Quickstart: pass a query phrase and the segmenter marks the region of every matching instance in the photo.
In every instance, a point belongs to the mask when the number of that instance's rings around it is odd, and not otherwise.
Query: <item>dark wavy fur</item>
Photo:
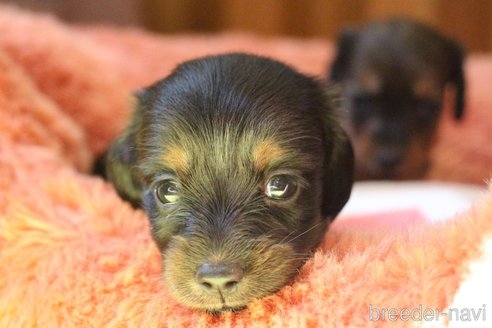
[[[137,94],[138,105],[128,128],[113,144],[106,157],[106,173],[122,197],[147,211],[151,224],[153,238],[162,253],[166,286],[171,294],[184,305],[213,312],[244,307],[253,299],[269,295],[288,283],[321,240],[329,224],[339,212],[349,197],[353,181],[353,155],[351,145],[338,123],[336,113],[320,83],[275,60],[240,53],[201,58],[183,63],[169,76]],[[265,186],[271,177],[279,174],[286,175],[295,182],[296,192],[287,199],[278,200],[266,197]],[[175,181],[179,187],[179,199],[171,204],[163,204],[156,193],[164,181]],[[213,284],[231,276],[235,279],[225,287]],[[211,273],[221,279],[209,283],[200,279]]]

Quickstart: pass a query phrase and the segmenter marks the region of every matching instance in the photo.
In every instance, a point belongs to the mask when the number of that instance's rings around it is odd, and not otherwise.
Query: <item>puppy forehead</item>
[[[361,92],[374,95],[386,92],[394,93],[396,91],[401,92],[405,92],[419,98],[427,98],[439,100],[441,96],[442,89],[444,84],[441,78],[437,72],[430,70],[423,71],[409,67],[402,68],[397,77],[395,76],[394,71],[388,67],[382,67],[376,65],[372,66],[366,63],[356,76],[353,82],[349,82],[349,87],[353,92],[357,93]]]
[[[253,168],[257,171],[263,171],[274,164],[282,160],[287,160],[293,155],[302,155],[291,147],[288,149],[278,141],[275,137],[266,135],[256,135],[252,132],[239,137],[232,138],[227,133],[213,138],[203,138],[200,134],[190,135],[179,141],[175,141],[163,147],[159,160],[163,166],[179,174],[185,174],[190,172],[194,168],[191,166],[209,165],[236,170],[246,166]]]
[[[304,153],[320,155],[318,149],[323,145],[323,132],[319,111],[325,104],[322,88],[313,80],[277,63],[261,60],[236,60],[235,56],[198,61],[184,65],[163,83],[153,87],[147,99],[146,106],[149,118],[147,130],[151,131],[145,145],[152,154],[152,158],[146,159],[143,166],[149,168],[144,174],[152,175],[152,165],[155,161],[154,150],[158,148],[158,160],[174,171],[187,172],[205,166],[207,174],[225,169],[224,174],[236,172],[244,167],[253,167],[260,170],[270,165],[277,157],[299,157]]]
[[[357,88],[362,89],[361,91],[366,92],[370,94],[376,94],[382,92],[383,83],[382,78],[384,77],[380,75],[375,71],[370,69],[364,69],[356,78]]]
[[[425,74],[416,78],[416,80],[413,86],[413,91],[414,95],[420,98],[429,98],[433,99],[440,100],[443,87],[443,83],[440,83],[438,78],[432,74]]]

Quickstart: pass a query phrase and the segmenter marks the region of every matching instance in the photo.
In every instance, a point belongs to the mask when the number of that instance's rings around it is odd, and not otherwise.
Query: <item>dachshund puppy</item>
[[[350,142],[338,123],[336,113],[321,84],[279,62],[262,57],[242,54],[229,54],[202,58],[182,63],[169,76],[139,93],[137,107],[130,125],[111,147],[106,158],[106,173],[121,196],[134,204],[143,206],[149,217],[153,237],[162,254],[165,283],[170,294],[183,305],[215,313],[244,308],[251,300],[271,294],[289,282],[322,239],[329,224],[341,210],[349,197],[353,181],[353,154]]]
[[[352,139],[356,160],[356,179],[417,179],[425,174],[429,166],[430,149],[434,142],[442,105],[445,87],[452,85],[455,89],[455,118],[460,119],[463,113],[465,87],[462,50],[457,44],[428,27],[409,20],[394,19],[370,24],[358,30],[344,30],[338,38],[338,53],[330,69],[329,78],[340,85],[342,89],[342,124]]]

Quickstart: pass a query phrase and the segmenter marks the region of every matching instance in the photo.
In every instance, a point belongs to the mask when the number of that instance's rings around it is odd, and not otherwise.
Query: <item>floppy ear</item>
[[[344,131],[340,130],[334,138],[330,155],[325,162],[325,176],[323,184],[323,189],[324,201],[322,209],[323,215],[331,221],[333,221],[349,199],[354,181],[354,156],[351,143]]]
[[[127,127],[113,143],[107,153],[105,160],[105,168],[106,176],[112,183],[120,196],[131,203],[135,207],[141,206],[141,196],[142,188],[141,181],[138,175],[136,168],[138,157],[138,146],[137,142],[141,129],[143,118],[142,114],[143,110],[141,104],[145,89],[134,94],[137,101],[137,104],[130,123]]]
[[[354,49],[357,39],[357,31],[350,29],[345,29],[340,32],[338,37],[337,46],[337,51],[336,56],[334,60],[331,65],[329,73],[329,78],[331,81],[340,82],[346,77],[352,57]]]
[[[338,115],[338,110],[336,100],[327,93],[327,105],[323,114],[323,119],[326,153],[324,166],[325,168],[325,174],[323,184],[323,199],[322,214],[332,222],[349,199],[354,181],[354,152],[349,138],[340,125]]]
[[[455,97],[455,119],[458,120],[462,117],[464,112],[465,90],[464,63],[464,52],[461,46],[450,39],[449,44],[450,54],[451,62],[450,60],[451,68],[450,75],[448,81],[454,85],[456,90]]]

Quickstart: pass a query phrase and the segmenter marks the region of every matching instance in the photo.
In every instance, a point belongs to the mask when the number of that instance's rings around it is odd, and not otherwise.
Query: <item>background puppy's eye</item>
[[[175,203],[179,199],[179,195],[180,189],[178,185],[175,181],[171,180],[165,180],[158,183],[154,190],[156,196],[159,201],[164,204],[171,204]]]
[[[418,99],[416,102],[416,107],[418,120],[424,120],[422,121],[434,119],[439,113],[440,111],[440,106],[439,102],[433,100],[427,99]]]
[[[353,98],[353,104],[352,102],[353,109],[352,114],[354,118],[357,122],[361,122],[366,120],[374,115],[374,112],[378,110],[381,105],[380,101],[377,96],[367,95],[358,95]]]
[[[382,105],[382,100],[381,96],[374,94],[361,94],[354,96],[353,101],[354,106],[358,108],[363,109],[371,110],[376,109]]]
[[[294,179],[287,175],[276,175],[269,180],[266,186],[265,194],[270,198],[277,200],[284,200],[289,198],[293,196],[297,189],[297,185]]]

